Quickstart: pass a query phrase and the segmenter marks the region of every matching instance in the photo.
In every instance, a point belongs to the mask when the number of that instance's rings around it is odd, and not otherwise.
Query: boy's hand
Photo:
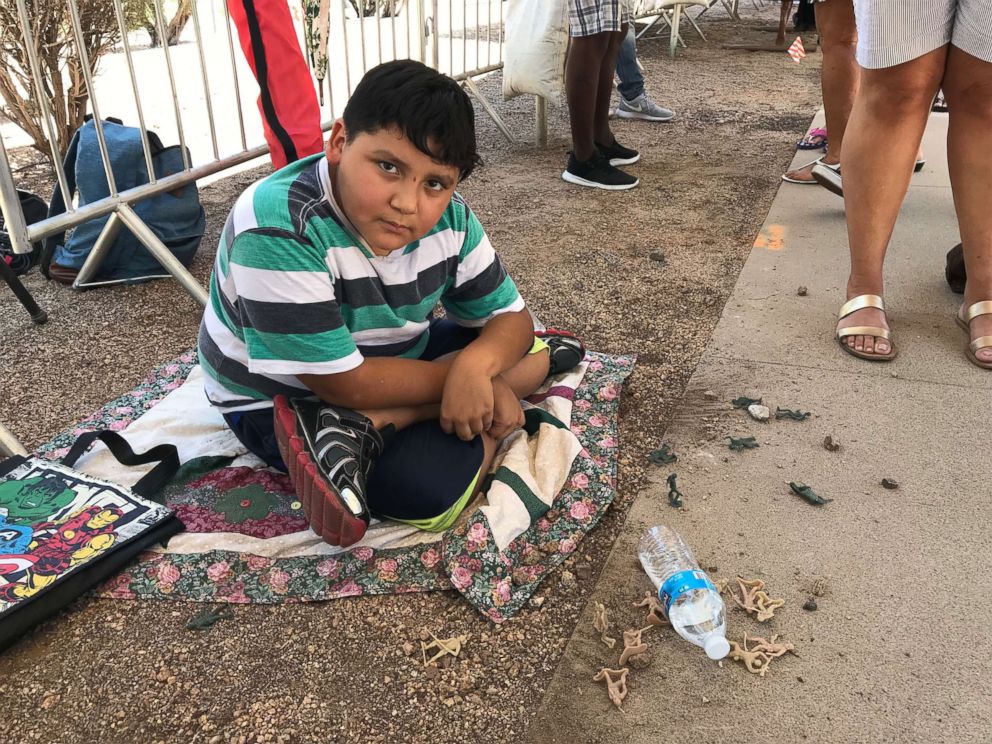
[[[471,356],[463,352],[454,361],[448,373],[444,387],[439,420],[443,432],[456,434],[463,441],[471,441],[476,436],[490,429],[493,423],[494,401],[494,389],[493,380],[485,370],[474,364]]]
[[[494,409],[491,427],[487,431],[497,441],[501,440],[524,425],[524,413],[520,400],[509,385],[500,377],[493,378]]]

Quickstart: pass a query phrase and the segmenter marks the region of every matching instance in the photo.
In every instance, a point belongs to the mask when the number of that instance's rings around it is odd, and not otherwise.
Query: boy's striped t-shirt
[[[236,201],[222,232],[210,286],[210,298],[199,332],[199,353],[208,399],[226,413],[267,407],[279,392],[291,397],[310,394],[296,375],[341,373],[359,366],[367,355],[418,358],[427,345],[433,308],[440,300],[448,317],[465,326],[480,327],[497,314],[522,310],[525,305],[474,214],[457,193],[436,225],[426,236],[387,256],[374,256],[334,201],[325,156],[316,155],[291,164],[248,188]]]

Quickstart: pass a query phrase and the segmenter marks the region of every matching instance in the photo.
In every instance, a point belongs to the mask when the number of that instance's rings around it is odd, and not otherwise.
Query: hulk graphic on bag
[[[47,520],[59,513],[77,497],[77,493],[64,481],[55,477],[35,476],[26,479],[0,482],[0,512],[6,510],[6,523],[17,525],[28,525]]]

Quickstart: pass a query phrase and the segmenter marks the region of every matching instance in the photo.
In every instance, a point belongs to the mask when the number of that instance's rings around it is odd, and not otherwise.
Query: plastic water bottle
[[[665,526],[654,526],[640,538],[638,549],[640,562],[657,589],[660,601],[672,626],[681,637],[703,648],[710,659],[717,660],[724,658],[731,650],[725,635],[725,608],[719,593],[712,582],[700,568],[690,550],[676,532]]]

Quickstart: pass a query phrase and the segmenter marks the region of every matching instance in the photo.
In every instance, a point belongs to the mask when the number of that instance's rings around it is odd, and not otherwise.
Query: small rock
[[[441,673],[437,667],[432,666],[428,666],[424,673],[428,680],[434,681],[434,680],[438,679]]]
[[[886,478],[882,478],[881,484],[884,488],[890,490],[894,490],[899,487],[899,483],[894,479]]]
[[[654,251],[649,254],[649,259],[653,261],[657,262],[663,265],[666,263],[666,257],[664,253],[659,251]]]
[[[409,656],[415,651],[415,647],[413,643],[407,641],[402,644],[402,650],[405,656]]]
[[[592,567],[588,564],[581,564],[576,567],[576,574],[580,580],[587,581],[592,575]]]
[[[803,683],[805,683],[805,679],[801,676],[797,676],[796,678],[798,682]]]
[[[827,450],[832,452],[836,452],[840,449],[840,445],[839,441],[834,440],[831,435],[827,435],[823,441],[823,447]]]
[[[545,597],[539,596],[535,596],[530,599],[530,605],[536,609],[540,609],[543,605],[545,601]]]
[[[771,415],[769,407],[759,404],[753,404],[747,407],[748,414],[755,420],[760,421],[768,421]]]
[[[561,576],[561,582],[566,588],[573,589],[576,587],[576,579],[575,575],[571,572],[567,570],[563,570]]]
[[[701,696],[701,702],[705,704],[710,702],[710,699],[705,696]]]
[[[806,611],[816,611],[818,607],[817,603],[814,597],[809,597],[803,606],[802,609]]]
[[[717,400],[719,397],[717,393],[711,390],[706,390],[703,394],[707,400]]]
[[[802,297],[807,296],[808,292],[808,290],[806,286],[799,286],[797,290],[797,295]]]

